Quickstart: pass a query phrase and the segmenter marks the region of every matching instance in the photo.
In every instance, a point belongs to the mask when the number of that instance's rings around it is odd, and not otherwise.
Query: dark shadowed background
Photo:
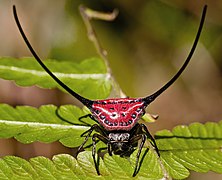
[[[190,64],[179,80],[147,108],[147,112],[160,115],[156,122],[148,125],[153,135],[157,130],[171,129],[175,126],[183,124],[187,125],[194,122],[218,121],[222,119],[222,16],[222,1],[163,0],[141,0],[137,1],[119,0],[81,0],[37,0],[19,0],[15,1],[0,0],[0,56],[10,56],[18,58],[31,55],[21,37],[15,24],[12,13],[12,4],[16,5],[20,20],[32,44],[42,59],[50,58],[60,60],[79,62],[84,59],[94,56],[98,56],[92,43],[88,40],[85,27],[78,11],[78,5],[83,4],[96,10],[110,11],[117,7],[120,12],[116,20],[111,22],[94,21],[98,37],[104,47],[108,52],[108,56],[113,73],[124,92],[131,97],[142,97],[150,94],[157,90],[173,76],[185,59],[189,52],[196,34],[204,4],[208,4],[208,10],[203,31],[197,48]],[[0,102],[9,104],[13,106],[20,105],[28,105],[38,107],[44,104],[75,104],[76,100],[58,90],[47,90],[34,87],[24,88],[16,86],[13,82],[0,80]],[[12,139],[7,140],[0,140],[0,156],[14,155],[26,158],[42,155],[49,157],[59,153],[67,153],[71,151],[58,143],[49,144],[37,143],[25,145],[19,143]],[[222,176],[211,172],[206,174],[192,173],[189,179],[221,179]]]

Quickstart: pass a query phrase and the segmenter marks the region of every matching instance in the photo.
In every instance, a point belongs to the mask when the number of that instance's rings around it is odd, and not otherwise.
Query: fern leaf
[[[161,151],[161,158],[166,168],[171,176],[176,179],[186,178],[189,174],[188,169],[198,172],[204,172],[213,171],[218,173],[222,173],[222,154],[221,150],[222,144],[222,120],[218,123],[209,122],[205,124],[195,123],[188,126],[178,126],[173,129],[172,132],[165,130],[158,132],[155,136],[157,140],[157,145]]]
[[[183,179],[189,177],[189,171],[204,172],[213,171],[218,173],[222,173],[222,154],[221,150],[222,144],[222,121],[218,123],[207,122],[206,124],[194,123],[188,126],[177,126],[172,131],[166,130],[157,132],[155,136],[157,145],[160,151],[160,159],[156,154],[152,148],[148,147],[148,149],[144,148],[140,160],[140,167],[139,172],[136,178],[156,179],[160,179],[168,177],[175,179]],[[62,106],[58,109],[51,105],[43,106],[38,109],[26,106],[19,106],[15,108],[1,103],[0,108],[0,138],[7,138],[14,137],[22,143],[30,143],[35,141],[39,141],[47,143],[55,141],[59,141],[66,146],[71,147],[79,146],[84,140],[79,136],[90,127],[79,124],[78,118],[86,113],[80,109],[71,105]],[[42,176],[48,179],[67,177],[74,179],[83,179],[87,176],[89,179],[98,178],[94,165],[90,151],[79,153],[77,160],[69,155],[59,155],[54,157],[52,161],[43,157],[30,158],[30,162],[11,156],[7,156],[0,160],[0,177],[5,177],[1,179],[6,179],[13,174],[17,175],[14,177],[35,179],[36,176]],[[136,155],[136,150],[129,159],[121,158],[117,156],[109,156],[107,153],[102,160],[100,157],[100,170],[101,174],[100,178],[130,179],[134,170]],[[73,125],[63,121],[61,117],[72,123]],[[18,173],[19,168],[23,169]]]
[[[50,60],[45,60],[44,62],[55,75],[67,85],[72,89],[83,96],[92,99],[102,99],[107,98],[111,90],[111,83],[109,78],[109,74],[107,74],[106,69],[104,62],[100,59],[96,58],[92,58],[82,61],[81,63],[65,62],[61,62]],[[57,84],[54,81],[39,65],[34,58],[26,58],[18,59],[6,57],[4,58],[0,58],[0,78],[8,80],[14,80],[17,85],[23,86],[27,86],[36,85],[43,88],[54,88],[58,87],[65,92],[63,88],[62,88]]]
[[[69,105],[63,106],[59,109],[56,106],[50,105],[41,106],[39,109],[27,106],[18,106],[15,108],[5,104],[0,104],[0,138],[9,138],[13,137],[19,141],[23,143],[30,143],[35,141],[39,141],[47,143],[53,142],[58,140],[66,146],[71,147],[79,146],[83,139],[79,136],[90,127],[85,126],[78,121],[78,118],[85,114],[82,110],[74,106]],[[68,111],[72,111],[69,117],[64,117],[66,120],[71,122],[77,125],[72,125],[63,121],[59,116],[63,117],[63,112],[67,112]]]

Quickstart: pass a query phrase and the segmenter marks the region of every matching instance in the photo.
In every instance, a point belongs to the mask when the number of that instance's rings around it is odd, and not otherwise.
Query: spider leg
[[[90,117],[92,120],[92,115],[90,114],[86,114],[86,115],[79,117],[79,121],[80,120],[84,118]]]
[[[56,116],[63,121],[73,125],[82,126],[82,124],[76,123],[74,123],[70,121],[67,119],[66,119],[59,114],[60,107],[57,107],[55,111]],[[80,120],[80,122],[84,123],[84,125],[88,126],[92,126],[91,125],[85,122]]]
[[[86,115],[79,117],[79,119],[78,120],[83,123],[87,125],[87,126],[91,126],[91,124],[89,124],[82,120],[82,119],[90,117],[89,118],[91,119],[96,122],[97,122],[92,115],[93,114],[86,114]]]
[[[62,117],[59,113],[59,111],[60,107],[57,107],[55,111],[56,116],[63,121],[73,125],[78,125],[74,123],[73,123],[66,119]]]
[[[159,149],[158,148],[156,144],[155,140],[148,130],[146,126],[143,124],[139,124],[141,127],[145,132],[148,138],[151,138],[149,139],[153,142],[151,143],[154,148],[155,148],[155,150],[159,157],[160,157]]]
[[[131,131],[131,135],[133,136],[134,135],[141,134],[142,129],[141,124],[137,123],[133,128]]]
[[[108,141],[107,146],[108,153],[111,157],[112,155],[112,149],[110,141],[109,143]]]
[[[99,155],[98,158],[97,162],[96,160],[96,156],[95,158],[96,152],[96,141],[97,143],[96,138],[100,140],[106,144],[107,144],[108,140],[105,136],[98,134],[93,134],[92,139],[93,147],[92,151],[92,155],[96,170],[97,174],[100,175],[99,168]]]
[[[144,142],[145,144],[147,138],[145,134],[138,134],[134,136],[130,139],[130,143],[132,144],[136,142],[141,139],[141,143],[140,143],[138,151],[136,157],[136,161],[134,170],[133,177],[135,177],[138,172],[139,159],[141,154],[142,149],[144,145]]]
[[[93,124],[95,125],[91,126],[91,128],[83,133],[81,136],[82,137],[86,134],[87,134],[84,141],[83,142],[79,147],[77,151],[77,153],[80,151],[88,140],[92,132],[95,130],[99,132],[104,135],[105,134],[101,128],[98,124]]]

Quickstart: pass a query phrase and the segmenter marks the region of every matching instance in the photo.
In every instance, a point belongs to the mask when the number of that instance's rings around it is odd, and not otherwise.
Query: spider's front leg
[[[136,161],[134,170],[133,177],[135,177],[138,172],[138,168],[139,160],[141,153],[143,147],[145,143],[147,138],[145,134],[138,134],[134,136],[130,139],[129,143],[130,141],[130,144],[133,144],[137,142],[141,139],[141,143],[140,143],[138,151],[136,157]]]
[[[101,141],[105,143],[106,144],[107,144],[109,140],[108,139],[108,138],[100,134],[93,134],[92,139],[93,147],[92,151],[92,155],[96,170],[97,174],[100,175],[99,168],[99,154],[98,156],[97,160],[98,159],[96,162],[96,156],[95,158],[96,152],[96,138]]]
[[[81,137],[84,137],[82,136],[86,135],[85,138],[85,139],[81,145],[79,147],[77,151],[77,153],[80,152],[80,151],[88,140],[90,136],[94,130],[101,133],[102,134],[104,134],[103,130],[101,128],[98,124],[93,124],[95,125],[91,126],[91,128],[83,133],[82,135],[81,133]]]
[[[90,117],[89,118],[91,119],[96,122],[97,122],[92,115],[93,114],[86,114],[86,115],[79,117],[79,119],[78,120],[88,126],[90,126],[92,125],[88,123],[82,120],[82,119]]]
[[[112,149],[111,144],[108,140],[107,147],[108,153],[111,157],[112,155]]]
[[[159,149],[158,148],[154,138],[153,137],[150,133],[147,128],[144,124],[139,124],[140,126],[145,132],[147,136],[147,138],[149,138],[152,142],[151,141],[152,146],[156,149],[155,150],[159,157],[160,157]]]
[[[134,168],[133,178],[138,173],[139,169],[139,160],[142,150],[143,147],[147,139],[151,140],[151,144],[155,149],[155,150],[159,157],[160,156],[158,147],[157,146],[155,140],[149,132],[147,128],[144,124],[139,124],[139,123],[132,129],[131,133],[131,137],[132,136],[129,142],[131,143],[129,144],[134,144],[141,140],[136,157],[135,170]]]

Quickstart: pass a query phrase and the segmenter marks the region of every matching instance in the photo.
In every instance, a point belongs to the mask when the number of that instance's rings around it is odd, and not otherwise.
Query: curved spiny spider
[[[190,61],[198,42],[204,22],[207,6],[205,5],[203,9],[202,15],[200,23],[195,40],[189,54],[187,58],[177,73],[163,86],[158,90],[152,94],[145,97],[139,98],[121,98],[101,100],[91,100],[81,96],[75,92],[66,85],[55,76],[45,65],[34,50],[28,40],[22,28],[18,18],[15,5],[13,8],[13,12],[16,23],[19,30],[26,44],[34,57],[44,70],[62,87],[70,94],[77,99],[91,111],[91,114],[85,116],[80,118],[89,117],[98,123],[95,124],[88,130],[81,135],[86,137],[84,141],[80,146],[78,150],[80,150],[85,144],[94,130],[98,132],[92,135],[93,148],[92,149],[92,154],[95,165],[96,170],[98,175],[100,175],[99,168],[95,157],[96,149],[96,142],[99,140],[107,144],[107,149],[110,156],[113,154],[119,155],[123,157],[126,156],[130,156],[135,149],[138,145],[138,141],[140,140],[139,146],[136,158],[136,162],[133,175],[134,176],[138,173],[139,157],[140,159],[141,151],[146,140],[150,140],[158,155],[160,156],[158,148],[154,139],[144,124],[139,124],[138,121],[145,113],[146,107],[158,97],[175,82],[185,69]]]

